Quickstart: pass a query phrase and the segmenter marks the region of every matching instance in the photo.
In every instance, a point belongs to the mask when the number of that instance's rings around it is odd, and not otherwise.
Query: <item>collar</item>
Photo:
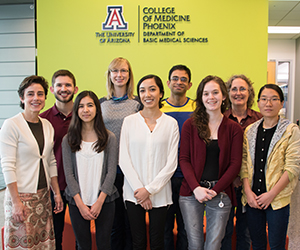
[[[168,101],[169,97],[167,98],[166,98],[162,101],[164,101],[168,104],[173,107],[184,107],[190,100],[190,98],[189,97],[185,97],[187,98],[186,102],[182,105],[178,106],[176,106],[172,104]]]
[[[118,97],[112,96],[112,100],[116,102],[121,102],[119,101],[127,100],[128,99],[128,95],[126,94],[122,97]]]
[[[72,111],[70,112],[68,116],[66,116],[58,110],[57,106],[56,105],[55,103],[51,109],[54,116],[55,116],[59,115],[67,118],[72,116]]]
[[[226,117],[231,117],[236,118],[232,113],[232,108],[230,107],[225,111],[224,115],[228,116]],[[247,109],[246,113],[247,111],[247,116],[245,117],[252,117],[253,115],[253,113],[251,109],[247,108]]]

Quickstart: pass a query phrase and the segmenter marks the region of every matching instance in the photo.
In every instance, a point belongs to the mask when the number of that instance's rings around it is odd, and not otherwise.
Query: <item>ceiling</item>
[[[34,0],[0,0],[0,5],[3,4],[29,4],[27,3],[31,4],[34,3]]]
[[[291,1],[269,0],[269,26],[300,26],[300,1]],[[269,39],[297,39],[300,35],[300,34],[269,34]],[[33,3],[35,0],[0,0],[0,4],[14,4],[29,3]]]
[[[300,26],[300,1],[282,1],[272,0],[274,1],[269,1],[269,26]],[[300,35],[300,34],[269,34],[269,39],[297,39]]]

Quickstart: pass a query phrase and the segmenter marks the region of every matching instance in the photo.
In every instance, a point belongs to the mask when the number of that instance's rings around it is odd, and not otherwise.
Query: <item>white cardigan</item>
[[[153,207],[158,207],[165,206],[172,203],[172,195],[170,179],[177,167],[178,150],[179,134],[177,122],[175,119],[163,113],[160,118],[157,119],[157,123],[152,133],[140,113],[136,113],[125,118],[122,126],[120,142],[120,151],[119,164],[125,176],[123,191],[124,200],[127,200],[136,203],[134,196],[134,191],[139,188],[144,187],[151,193],[150,197]]]
[[[57,175],[56,160],[53,151],[53,146],[54,130],[51,124],[47,119],[39,118],[42,122],[44,137],[44,146],[43,153],[41,156],[38,144],[28,124],[21,113],[5,121],[0,131],[0,151],[2,168],[6,184],[17,182],[18,192],[23,193],[36,193],[38,184],[39,175],[40,159],[42,158],[44,166],[48,189],[50,185],[50,178]]]

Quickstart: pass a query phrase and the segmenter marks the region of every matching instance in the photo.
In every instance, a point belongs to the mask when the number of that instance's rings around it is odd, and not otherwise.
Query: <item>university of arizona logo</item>
[[[128,30],[128,24],[129,23],[125,22],[123,15],[123,6],[107,6],[107,16],[105,22],[102,23],[102,30]]]

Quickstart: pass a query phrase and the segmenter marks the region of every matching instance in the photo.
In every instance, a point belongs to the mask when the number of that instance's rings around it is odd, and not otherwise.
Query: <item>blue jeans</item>
[[[119,173],[116,176],[115,182],[115,186],[116,186],[120,196],[115,201],[115,213],[113,226],[111,234],[111,249],[114,250],[132,250],[132,240],[129,222],[127,213],[124,205],[123,196],[123,191],[124,175]]]
[[[182,216],[179,205],[179,193],[183,177],[173,177],[171,178],[172,190],[172,196],[173,204],[169,207],[166,220],[165,231],[165,239],[164,237],[165,250],[173,250],[175,249],[174,244],[174,237],[173,233],[174,225],[174,221],[176,218],[177,228],[177,232],[176,250],[187,250],[187,237],[186,232],[184,228],[184,224]]]
[[[221,200],[221,194],[219,194],[212,199],[212,200],[201,203],[196,200],[194,195],[190,196],[180,196],[179,201],[180,206],[183,217],[188,240],[188,250],[219,250],[221,246],[221,242],[225,234],[225,230],[231,209],[231,200],[225,193],[221,193],[223,194],[222,202],[224,203],[224,207],[220,208],[219,204]],[[203,227],[203,221],[204,211],[206,211],[206,240],[204,244]]]
[[[241,202],[242,192],[241,193],[242,187],[237,187],[239,188],[235,188],[235,192],[237,201],[236,214],[235,213],[236,219],[236,235],[237,239],[236,244],[236,250],[250,250],[251,242],[250,235],[247,223],[247,214],[242,212],[243,207]],[[231,250],[232,248],[232,236],[234,228],[234,224],[233,220],[234,220],[235,207],[232,207],[228,222],[227,224],[226,231],[225,235],[222,241],[222,245],[221,250]]]
[[[96,233],[96,244],[98,250],[111,250],[110,240],[110,236],[113,223],[114,212],[115,208],[115,202],[104,203],[100,213],[98,217],[95,221]],[[71,221],[73,229],[76,239],[78,250],[92,250],[92,243],[90,227],[90,221],[83,218],[77,206],[69,204],[69,209]]]
[[[246,206],[247,212],[248,225],[252,242],[253,250],[266,250],[267,248],[266,223],[268,223],[268,233],[270,249],[273,250],[285,250],[286,238],[287,231],[289,219],[290,209],[289,205],[277,210],[272,209],[271,205],[265,210],[263,210],[252,208],[248,205]]]

